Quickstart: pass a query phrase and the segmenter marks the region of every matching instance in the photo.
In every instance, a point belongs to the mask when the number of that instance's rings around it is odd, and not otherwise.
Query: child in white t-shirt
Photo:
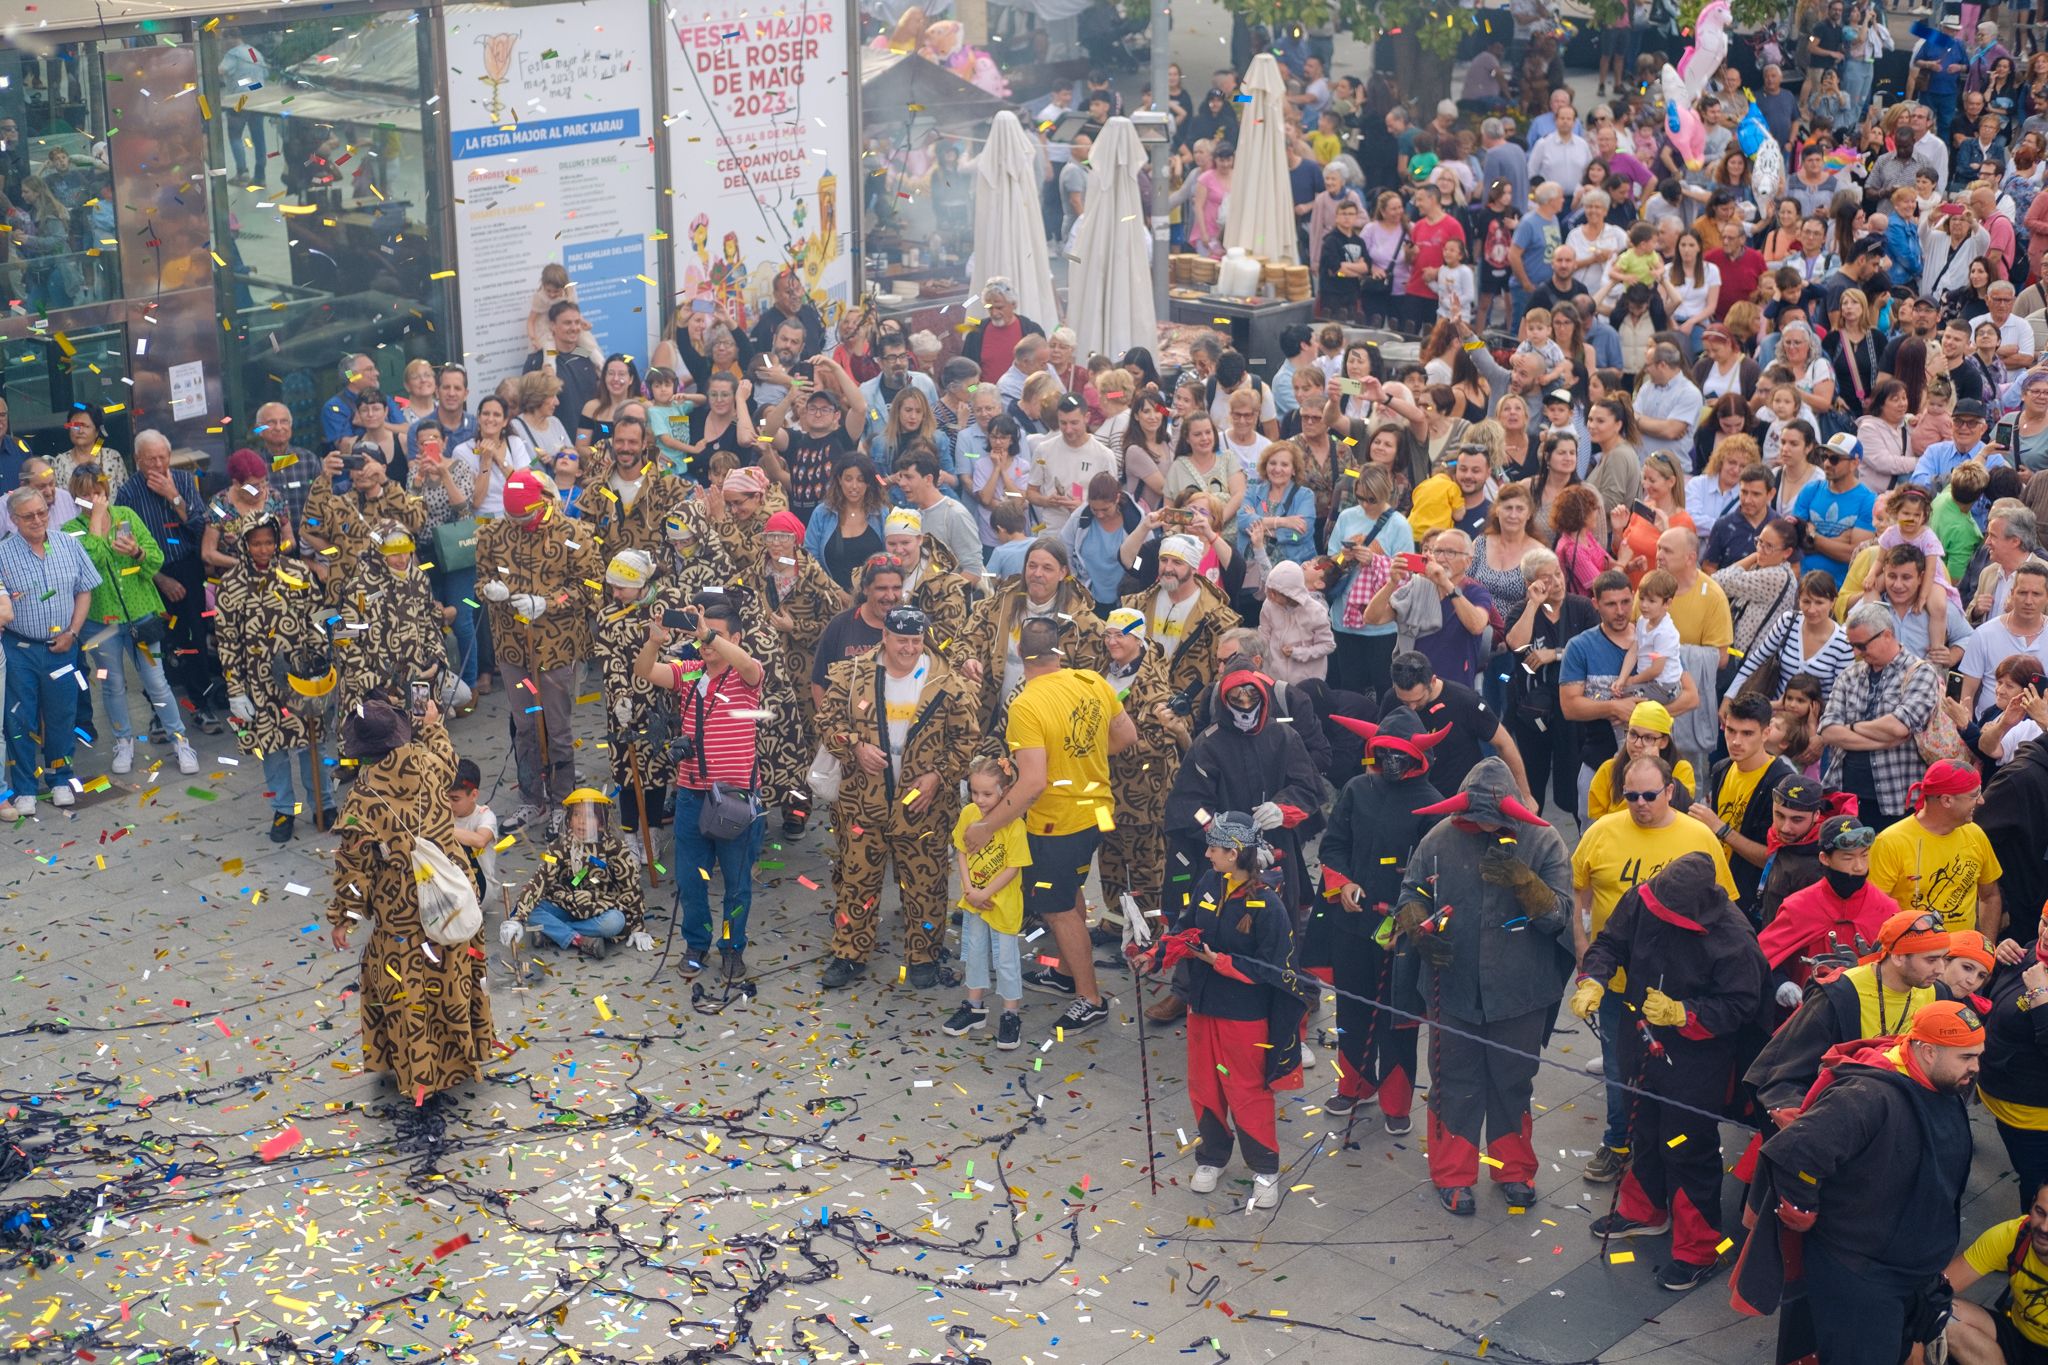
[[[1625,654],[1613,694],[1618,697],[1636,693],[1667,704],[1676,699],[1681,685],[1683,669],[1678,631],[1668,612],[1677,590],[1676,579],[1661,568],[1645,574],[1638,587],[1639,614],[1634,641]]]
[[[1476,315],[1477,291],[1476,271],[1465,259],[1465,244],[1462,239],[1453,237],[1443,243],[1443,263],[1437,268],[1434,284],[1439,303],[1438,314],[1439,320],[1454,323],[1470,320]]]
[[[496,844],[500,837],[497,816],[479,800],[480,774],[477,766],[471,759],[458,760],[456,779],[449,795],[456,838],[468,855],[477,884],[480,902],[487,897],[491,888],[498,884]]]

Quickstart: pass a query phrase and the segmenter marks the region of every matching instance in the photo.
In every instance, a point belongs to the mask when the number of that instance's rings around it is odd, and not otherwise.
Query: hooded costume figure
[[[764,703],[774,708],[780,720],[760,736],[764,782],[781,795],[785,834],[794,838],[805,829],[813,798],[808,786],[808,768],[819,745],[815,701],[809,683],[818,643],[827,624],[848,606],[850,599],[818,561],[802,548],[803,525],[784,509],[769,517],[759,541],[759,562],[742,570],[748,582],[760,585],[759,599],[779,648],[763,663],[767,670]]]
[[[392,1074],[403,1099],[411,1103],[480,1075],[480,1061],[495,1054],[493,1024],[484,976],[485,956],[474,939],[468,945],[437,945],[427,940],[421,917],[418,882],[410,857],[414,840],[427,839],[459,867],[467,858],[456,836],[448,800],[458,763],[449,737],[438,721],[415,724],[406,712],[373,695],[343,720],[341,753],[361,765],[340,812],[328,921],[344,933],[366,928],[359,1001],[366,1069]]]
[[[1483,1140],[1494,1180],[1514,1204],[1531,1201],[1537,1164],[1530,1140],[1530,1103],[1538,1055],[1573,962],[1568,918],[1573,904],[1570,858],[1558,833],[1518,801],[1513,776],[1499,757],[1486,757],[1469,772],[1455,797],[1417,809],[1422,816],[1450,815],[1426,834],[1411,854],[1397,905],[1396,928],[1421,957],[1420,985],[1432,1028],[1429,1160],[1431,1177],[1448,1212],[1471,1215]]]
[[[601,793],[585,787],[574,792],[563,803],[567,816],[561,834],[554,839],[501,930],[501,940],[508,946],[527,931],[537,932],[558,947],[568,947],[594,959],[606,956],[613,940],[628,936],[634,948],[651,951],[654,941],[643,929],[643,892],[639,864],[626,840],[609,824],[608,813],[613,803]]]
[[[238,750],[263,760],[275,829],[288,838],[298,810],[292,783],[292,752],[297,751],[306,802],[314,800],[309,742],[318,742],[317,716],[331,700],[304,694],[302,688],[333,690],[333,662],[316,623],[325,613],[323,588],[299,559],[279,554],[284,524],[275,517],[261,516],[244,520],[237,528],[241,560],[221,576],[216,594],[216,636]],[[330,803],[337,798],[331,790],[321,795]]]
[[[1415,813],[1444,799],[1428,778],[1429,752],[1449,731],[1425,733],[1414,711],[1401,706],[1379,725],[1343,717],[1332,718],[1364,740],[1373,767],[1351,779],[1340,792],[1319,848],[1324,894],[1311,912],[1301,958],[1310,971],[1337,987],[1338,1096],[1323,1107],[1332,1114],[1350,1114],[1361,1100],[1378,1099],[1391,1133],[1407,1132],[1412,1105],[1419,1026],[1413,1019],[1374,1008],[1370,1002],[1397,1003],[1410,1015],[1419,1013],[1414,954],[1395,943],[1391,926],[1411,852],[1438,817]]]
[[[386,521],[373,528],[362,556],[335,580],[327,631],[334,644],[342,682],[341,711],[351,712],[373,688],[395,696],[406,696],[413,681],[438,681],[448,668],[443,638],[443,611],[418,563],[413,533],[401,524]]]
[[[924,611],[930,620],[931,638],[942,652],[949,652],[965,631],[968,619],[967,577],[960,572],[958,559],[938,536],[922,531],[922,515],[913,507],[897,507],[885,518],[884,539],[885,550],[905,565],[902,602]],[[916,537],[914,553],[900,553],[909,537]]]
[[[2002,902],[2009,917],[2005,935],[2024,941],[2036,935],[2039,910],[2048,900],[2048,859],[2042,858],[2042,831],[2048,830],[2048,738],[2021,744],[2012,760],[2000,766],[1984,788],[1984,800],[1973,818],[1988,839],[2002,869],[1999,880]]]
[[[1109,613],[1109,631],[1142,642],[1139,654],[1128,666],[1109,660],[1104,673],[1136,728],[1138,742],[1109,756],[1111,780],[1116,802],[1113,827],[1105,832],[1097,854],[1105,897],[1104,920],[1122,924],[1122,911],[1116,899],[1126,891],[1145,913],[1155,909],[1166,857],[1164,814],[1168,793],[1180,766],[1181,754],[1175,732],[1159,718],[1156,708],[1170,701],[1164,657],[1148,639],[1142,613],[1120,607]]]
[[[1177,962],[1178,985],[1187,1001],[1188,1087],[1198,1130],[1197,1171],[1190,1187],[1201,1194],[1213,1190],[1232,1149],[1232,1124],[1246,1164],[1255,1174],[1254,1204],[1267,1208],[1279,1202],[1275,1091],[1301,1087],[1300,1029],[1310,1002],[1309,987],[1293,970],[1292,918],[1274,895],[1272,849],[1259,838],[1251,816],[1238,810],[1213,814],[1204,832],[1203,871],[1149,960],[1152,971]]]
[[[1733,1307],[1755,1315],[1779,1311],[1778,1365],[1816,1357],[1821,1365],[1897,1365],[1907,1359],[1913,1345],[1938,1337],[1953,1296],[1942,1273],[1960,1240],[1960,1209],[1972,1158],[1971,1126],[1963,1094],[1933,1085],[1914,1049],[1923,1043],[1935,1049],[1983,1047],[1986,1033],[1976,1011],[1958,1002],[1940,1002],[1921,1012],[1899,1037],[1857,1039],[1828,1050],[1823,1072],[1797,1119],[1766,1142],[1744,1216],[1751,1230],[1736,1268]]]
[[[1678,1277],[1665,1276],[1666,1285],[1694,1283],[1717,1262],[1723,1237],[1720,1194],[1723,1175],[1719,1123],[1706,1115],[1720,1112],[1732,1101],[1739,1062],[1759,1038],[1768,1006],[1766,963],[1746,919],[1721,887],[1711,858],[1689,852],[1623,896],[1584,954],[1572,1006],[1582,1019],[1592,1016],[1617,969],[1627,972],[1623,998],[1637,1024],[1604,1044],[1621,1050],[1624,1074],[1671,1105],[1640,1097],[1633,1107],[1630,1170],[1623,1176],[1615,1212],[1591,1224],[1596,1236],[1636,1236],[1670,1226]]]
[[[1785,897],[1757,940],[1772,971],[1780,1004],[1790,1001],[1794,1008],[1815,973],[1811,959],[1849,952],[1860,958],[1865,950],[1858,945],[1877,943],[1883,925],[1900,910],[1895,900],[1868,882],[1867,873],[1855,874],[1819,865],[1820,880]],[[1821,835],[1861,841],[1856,847],[1868,847],[1873,833],[1853,817],[1832,817],[1816,830],[1815,858],[1823,844]]]
[[[676,693],[656,687],[634,670],[637,654],[664,611],[683,608],[688,604],[672,577],[660,571],[653,556],[634,548],[616,552],[605,570],[606,600],[593,619],[592,633],[608,727],[612,784],[622,795],[621,824],[628,832],[637,832],[643,804],[650,823],[661,824],[670,788],[659,775],[652,745],[673,732],[677,716]]]
[[[1302,848],[1323,826],[1321,780],[1293,726],[1275,722],[1271,680],[1260,674],[1240,670],[1224,677],[1221,686],[1224,703],[1214,723],[1201,733],[1183,758],[1164,807],[1168,846],[1162,906],[1172,915],[1184,904],[1202,869],[1204,816],[1225,810],[1248,810],[1275,854],[1276,892],[1298,923],[1314,894]],[[1230,700],[1242,687],[1251,689],[1248,706]]]

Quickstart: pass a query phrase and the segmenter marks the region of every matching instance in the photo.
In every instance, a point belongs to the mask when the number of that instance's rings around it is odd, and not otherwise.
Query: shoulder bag
[[[167,637],[167,622],[165,613],[158,611],[139,617],[133,617],[126,605],[121,583],[122,574],[118,569],[107,576],[115,591],[130,639],[153,653],[161,649]],[[129,533],[135,534],[132,526]]]
[[[413,836],[410,863],[417,886],[419,908],[423,929],[430,940],[444,946],[462,945],[475,937],[483,925],[475,880],[433,841],[420,833]]]
[[[763,812],[756,791],[759,772],[758,744],[749,781],[745,787],[717,782],[711,782],[702,797],[698,822],[700,836],[715,843],[728,842],[746,833]],[[715,690],[707,694],[697,694],[695,735],[696,760],[701,778],[708,776],[704,744],[708,709],[712,704],[725,700],[722,691]]]
[[[1942,678],[1937,670],[1937,701],[1925,727],[1916,733],[1915,740],[1923,760],[1929,764],[1945,760],[1967,766],[1974,766],[1975,760],[1954,722],[1942,705]],[[1912,668],[1933,668],[1930,664],[1916,658]]]
[[[1717,691],[1721,697],[1728,697],[1736,675],[1746,659],[1746,655],[1734,655],[1722,668],[1717,678]],[[1787,580],[1767,614],[1767,619],[1775,619],[1784,606],[1787,595],[1791,593],[1797,580],[1797,572],[1788,574]],[[1776,670],[1776,652],[1772,651],[1769,666]],[[1758,637],[1752,640],[1753,650],[1765,631],[1760,631]],[[1744,611],[1737,617],[1738,621],[1747,615],[1749,609],[1746,604]],[[1775,686],[1767,698],[1775,700],[1776,692]],[[1757,672],[1761,672],[1767,665],[1760,663]]]
[[[1782,658],[1782,650],[1789,640],[1791,631],[1799,627],[1799,617],[1795,612],[1786,614],[1766,653],[1740,689],[1738,696],[1756,694],[1768,701],[1775,701],[1782,692],[1785,680]]]
[[[435,569],[443,574],[474,569],[476,562],[477,520],[473,515],[434,526],[433,533],[435,552]]]

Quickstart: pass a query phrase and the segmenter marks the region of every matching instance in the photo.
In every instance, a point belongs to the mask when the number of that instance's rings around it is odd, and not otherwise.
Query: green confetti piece
[[[213,801],[217,799],[217,793],[202,787],[193,786],[186,789],[186,794],[195,798],[208,801]]]

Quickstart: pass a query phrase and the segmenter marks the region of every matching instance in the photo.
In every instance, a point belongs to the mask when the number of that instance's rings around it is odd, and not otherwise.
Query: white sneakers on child
[[[1267,1175],[1261,1174],[1254,1177],[1254,1192],[1251,1199],[1250,1206],[1257,1209],[1269,1209],[1277,1206],[1280,1199],[1279,1175]]]
[[[1216,1190],[1223,1168],[1207,1165],[1198,1165],[1190,1182],[1190,1188],[1193,1192],[1206,1194]]]

